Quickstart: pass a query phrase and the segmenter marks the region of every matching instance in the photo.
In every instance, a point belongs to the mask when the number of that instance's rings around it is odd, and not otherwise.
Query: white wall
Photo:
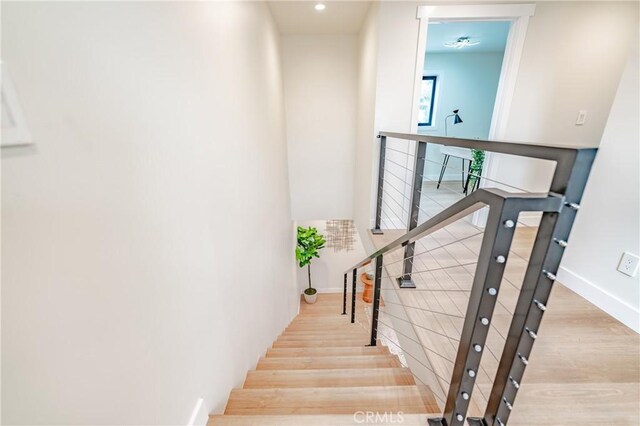
[[[535,16],[530,19],[506,133],[506,139],[514,141],[547,143],[565,145],[598,146],[601,138],[632,41],[637,37],[638,19],[638,2],[592,2],[537,2]],[[516,186],[537,192],[548,190],[554,165],[550,162],[512,158],[499,162],[498,169],[492,177],[498,180],[508,180]],[[588,110],[587,122],[582,126],[575,126],[578,110]]]
[[[640,204],[637,184],[640,180],[640,124],[639,87],[638,78],[640,74],[637,42],[630,55],[611,110],[591,175],[561,268],[559,276],[560,281],[635,330],[640,333],[640,277],[632,278],[616,271],[622,252],[628,251],[636,255],[640,254],[640,229],[638,221],[640,217]]]
[[[241,385],[245,375],[296,312],[299,295],[293,277],[294,267],[278,38],[265,3],[123,3],[47,2],[43,3],[2,3],[2,59],[8,63],[35,141],[33,148],[2,149],[2,420],[4,424],[186,424],[199,397],[205,401],[196,423],[205,424],[207,412],[221,412],[232,387]]]
[[[362,238],[363,245],[368,253],[375,249],[367,234],[370,224],[375,197],[375,187],[372,183],[377,177],[378,158],[375,152],[379,152],[379,143],[374,131],[376,108],[377,60],[378,54],[377,40],[379,3],[373,3],[369,10],[358,37],[358,55],[357,132],[354,171],[354,184],[353,213],[356,226]]]
[[[342,293],[344,286],[344,272],[349,268],[366,257],[366,254],[361,242],[360,237],[356,231],[353,237],[354,239],[352,249],[348,250],[336,250],[327,244],[325,248],[320,251],[320,258],[314,258],[311,264],[311,275],[312,287],[316,288],[320,293],[327,292],[334,292]],[[301,221],[296,224],[303,227],[313,226],[328,240],[329,234],[326,220],[314,220],[312,221]],[[309,286],[307,267],[302,268],[297,268],[297,280],[300,293]],[[351,292],[352,279],[351,274],[348,277],[348,288]],[[357,288],[362,288],[362,284],[358,278]]]
[[[357,41],[355,35],[290,35],[282,37],[287,139],[289,160],[289,168],[293,219],[300,220],[336,218],[350,219],[352,215],[355,143],[356,133],[357,55]]]
[[[445,132],[444,120],[446,116],[452,114],[453,109],[460,109],[460,114],[463,122],[452,126],[452,118],[448,123],[448,134],[453,137],[486,139],[489,133],[496,93],[502,64],[503,52],[455,53],[426,53],[424,68],[424,75],[438,75],[439,93],[436,100],[435,108],[437,112],[433,127],[423,127],[419,129],[421,133],[444,136]]]

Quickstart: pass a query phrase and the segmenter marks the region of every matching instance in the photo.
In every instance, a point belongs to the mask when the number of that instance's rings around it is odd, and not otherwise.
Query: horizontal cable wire
[[[388,324],[387,324],[379,319],[378,318],[378,322],[393,330],[394,330],[394,332],[408,339],[421,346],[426,350],[436,355],[452,364],[456,363],[453,361],[441,354],[436,351],[425,346],[420,342],[400,332],[396,329]]]
[[[389,198],[395,202],[405,213],[409,213],[409,211],[405,209],[405,207],[398,201],[393,197],[392,197],[390,193],[386,191],[387,190],[383,188],[383,193],[386,194],[387,194],[388,198]]]
[[[387,157],[385,157],[385,161],[390,162],[400,167],[405,169],[413,174],[413,171],[406,165],[402,165],[392,160]],[[386,168],[385,166],[385,170],[386,172]]]
[[[380,333],[386,340],[402,351],[403,355],[408,355],[428,370],[432,372],[438,379],[443,380],[443,378],[436,373],[433,369],[428,367],[414,356],[404,350],[392,340],[388,337],[382,333]],[[411,372],[412,376],[425,386],[430,387],[423,381],[408,367],[408,363],[405,363],[404,366],[406,368]],[[439,400],[442,404],[442,412],[447,402],[440,397],[433,391],[433,396]],[[449,383],[446,384],[450,385]]]
[[[417,327],[433,333],[452,340],[459,342],[460,340],[446,335],[444,334],[429,328],[410,321],[403,319],[388,312],[389,311],[378,309],[381,311],[386,315],[408,323]]]
[[[419,253],[415,253],[412,257],[406,257],[389,263],[385,263],[385,266],[389,266],[393,264],[425,254],[431,253],[432,252],[446,247],[451,245],[460,243],[465,240],[470,239],[479,235],[481,235],[485,232],[480,232],[454,241],[449,243],[443,244],[437,247],[426,250]],[[413,243],[416,243],[420,240],[417,240]]]
[[[414,309],[418,310],[435,314],[447,316],[452,317],[459,319],[464,319],[465,317],[463,316],[450,314],[448,313],[422,308],[414,306],[407,305],[400,303],[392,302],[387,300],[383,300],[385,304],[389,304],[401,306],[406,307],[404,308]]]
[[[386,149],[387,150],[393,151],[409,156],[413,157],[416,155],[413,153],[409,152],[405,152],[392,148],[391,148],[387,146]]]
[[[387,339],[387,341],[391,342],[392,343],[401,350],[405,354],[409,355],[410,356],[424,367],[428,369],[430,371],[437,377],[442,380],[447,384],[450,385],[450,381],[446,379],[441,376],[430,367],[429,367],[413,355],[403,349],[388,336],[383,333],[378,329],[375,329],[378,333]],[[391,328],[394,332],[398,333],[395,329]],[[421,343],[417,343],[420,344],[421,346]]]
[[[399,190],[396,186],[392,185],[390,181],[385,181],[386,185],[383,185],[383,190],[386,189],[387,186],[391,187],[393,189],[403,196],[406,200],[410,202],[411,201],[410,198],[405,195],[404,192]],[[404,181],[405,185],[408,185],[408,183]]]
[[[404,179],[406,178],[402,178],[397,175],[389,170],[385,167],[384,173],[388,173],[406,184],[408,184],[408,182]],[[385,180],[386,182],[386,179]]]
[[[419,291],[428,292],[451,292],[455,293],[460,292],[470,292],[471,290],[456,289],[452,290],[438,289],[428,289],[408,288],[404,288],[403,291],[414,292],[421,292]],[[389,290],[395,290],[395,288],[391,287],[381,287],[382,289]],[[395,278],[399,278],[401,276],[399,276]]]
[[[389,199],[395,202],[397,206],[398,206],[402,209],[403,213],[408,213],[408,211],[394,198],[389,195],[389,193],[385,192],[383,193],[386,194],[387,194]],[[392,210],[391,206],[387,203],[385,197],[383,197],[382,200],[383,204],[385,204],[387,208],[391,209]]]
[[[452,265],[444,267],[434,268],[421,271],[412,271],[411,274],[420,274],[435,271],[445,270],[447,269],[456,268],[474,265],[478,263],[477,261],[469,263]],[[402,274],[395,277],[393,278],[397,278],[406,274]]]
[[[389,216],[389,212],[382,211],[382,215],[384,215],[386,214],[388,219],[392,219],[394,218],[398,220],[404,227],[404,225],[406,221],[403,217],[402,219],[395,215]],[[389,209],[387,210],[393,211],[393,210],[389,204],[383,198],[382,201],[384,205]]]

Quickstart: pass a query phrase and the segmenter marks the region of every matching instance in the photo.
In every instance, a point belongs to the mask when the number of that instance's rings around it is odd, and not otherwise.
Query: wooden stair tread
[[[307,347],[353,347],[364,346],[369,343],[369,338],[351,339],[335,339],[329,340],[325,339],[307,340],[279,340],[273,343],[272,348],[284,348]]]
[[[296,336],[329,336],[333,335],[342,336],[346,336],[355,334],[359,335],[363,334],[367,335],[369,334],[362,326],[357,325],[355,326],[342,326],[334,328],[329,330],[326,328],[321,327],[305,329],[306,330],[296,329],[291,329],[287,328],[281,335]]]
[[[377,346],[373,347],[369,346],[355,346],[353,347],[317,347],[295,348],[271,348],[267,350],[265,357],[289,357],[336,356],[359,355],[376,355],[380,354],[385,355],[391,354],[386,346]]]
[[[338,387],[316,388],[270,389],[238,389],[232,391],[224,414],[322,414],[326,413],[337,414],[352,414],[356,411],[373,411],[377,412],[394,411],[401,411],[409,413],[426,413],[439,411],[439,407],[429,407],[424,404],[422,395],[416,386],[373,386],[369,387]]]
[[[284,333],[278,337],[277,341],[284,341],[291,340],[306,341],[335,340],[353,340],[363,344],[369,340],[370,336],[363,331],[359,332],[353,332],[341,334],[342,333],[337,333],[334,335],[327,336],[327,334],[316,334],[294,333]]]
[[[268,358],[264,357],[259,360],[256,370],[273,370],[277,369],[284,370],[323,369],[377,368],[395,368],[402,367],[397,357],[393,355],[359,355],[357,356],[330,356],[310,357]]]
[[[253,426],[257,425],[266,426],[352,426],[366,424],[362,421],[362,417],[356,417],[352,414],[336,415],[268,415],[264,416],[254,415],[216,415],[210,416],[207,426]],[[413,414],[403,413],[401,422],[399,416],[390,417],[376,421],[374,425],[381,426],[399,425],[406,426],[422,426],[427,425],[428,418],[440,416],[437,414]]]
[[[323,331],[327,334],[331,334],[334,330],[336,332],[354,330],[370,331],[369,327],[365,324],[359,323],[349,324],[351,323],[330,324],[323,321],[312,321],[314,322],[303,323],[291,323],[284,331],[316,331],[320,332]]]
[[[244,389],[324,387],[386,386],[403,385],[416,385],[410,370],[406,368],[362,368],[360,369],[317,369],[295,370],[255,370],[249,372],[243,386]]]

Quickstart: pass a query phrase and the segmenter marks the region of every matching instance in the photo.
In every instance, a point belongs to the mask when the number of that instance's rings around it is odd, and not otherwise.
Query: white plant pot
[[[303,293],[304,297],[306,303],[310,304],[314,304],[316,302],[318,293],[316,292],[315,294],[311,295],[309,295],[305,293]]]

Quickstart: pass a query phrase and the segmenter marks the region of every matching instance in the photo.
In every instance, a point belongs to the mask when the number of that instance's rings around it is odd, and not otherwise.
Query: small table
[[[472,150],[467,148],[454,147],[448,146],[442,146],[440,151],[444,156],[444,158],[437,186],[437,190],[439,188],[451,156],[462,159],[461,181],[464,194],[466,195],[468,191],[468,187],[471,175],[471,168],[473,161]],[[472,191],[476,189],[479,182],[479,175],[473,185]],[[469,161],[469,165],[467,169],[467,175],[465,180],[465,161]]]

